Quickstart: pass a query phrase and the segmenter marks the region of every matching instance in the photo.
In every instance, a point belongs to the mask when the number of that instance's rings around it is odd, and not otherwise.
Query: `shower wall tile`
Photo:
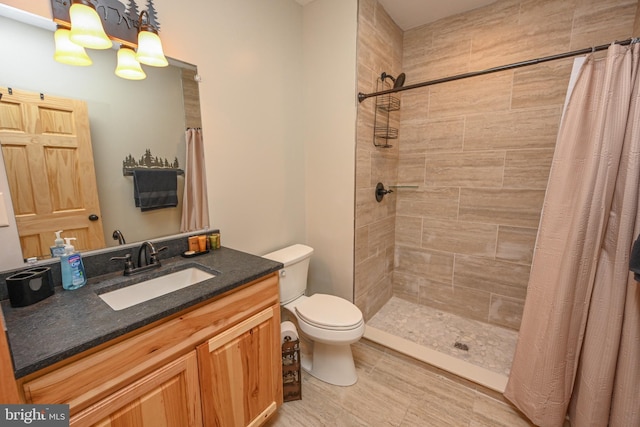
[[[500,151],[469,153],[450,153],[444,154],[432,153],[427,157],[425,182],[426,186],[447,187],[498,187],[502,185],[505,162],[505,153]]]
[[[398,168],[397,185],[422,185],[425,181],[425,167],[426,155],[416,155],[406,156],[401,158],[398,163]]]
[[[538,227],[545,190],[511,189],[475,189],[461,188],[460,193],[459,219],[467,221],[499,224],[504,225],[528,227]]]
[[[487,113],[507,110],[510,106],[512,72],[503,72],[435,85],[429,88],[430,97],[429,104],[429,118],[461,116],[468,114]]]
[[[424,188],[415,190],[407,189],[398,192],[396,196],[397,200],[398,214],[410,216],[431,218],[454,219],[458,217],[459,192],[459,188]]]
[[[464,117],[454,117],[452,118],[427,120],[424,130],[424,137],[428,142],[427,148],[429,153],[438,152],[458,152],[463,151],[465,125],[465,121]]]
[[[493,224],[469,223],[471,222],[441,220],[425,218],[423,221],[422,242],[423,248],[445,252],[449,252],[481,256],[491,257],[495,256],[498,230],[498,226]]]
[[[556,106],[532,110],[516,110],[508,112],[485,114],[475,114],[467,116],[465,126],[464,151],[544,148],[554,149],[560,121],[561,107]]]
[[[399,114],[402,122],[409,123],[414,122],[421,125],[424,121],[424,117],[428,115],[429,99],[418,91],[410,91],[408,92],[401,93]]]
[[[494,294],[492,294],[489,312],[489,323],[506,327],[512,329],[518,329],[522,319],[522,315],[524,307],[524,299],[516,299]]]
[[[366,149],[358,148],[356,152],[356,177],[355,182],[356,188],[369,188],[371,185],[371,151]]]
[[[355,264],[359,264],[368,258],[369,254],[369,226],[363,226],[355,229],[355,249],[354,260]]]
[[[469,63],[468,58],[471,47],[471,41],[468,35],[464,33],[453,33],[453,35],[458,35],[455,40],[451,39],[444,43],[440,42],[444,39],[439,37],[434,40],[433,46],[426,51],[423,62],[416,64],[412,71],[413,75],[420,75],[420,82],[425,81],[429,81],[446,77],[452,75],[465,73],[469,71]],[[408,80],[407,83],[410,84],[417,81]]]
[[[377,4],[377,0],[358,0],[358,18],[360,23],[365,22],[363,21],[369,22],[373,22],[374,18],[375,10]]]
[[[398,271],[393,271],[393,295],[397,296],[411,302],[419,303],[419,293],[420,287],[425,285],[428,280],[426,277],[403,273]]]
[[[513,189],[517,188],[546,190],[554,149],[542,149],[540,150],[512,150],[506,152],[504,178],[504,187]]]
[[[463,148],[464,128],[464,118],[459,117],[451,118],[429,120],[425,120],[426,111],[421,118],[409,120],[402,116],[401,125],[402,132],[401,139],[399,146],[400,153],[404,155],[426,154],[434,152],[461,152]]]
[[[393,250],[395,237],[395,218],[391,216],[369,225],[368,240],[368,256],[376,255],[379,253],[385,253],[388,249]]]
[[[396,204],[394,195],[387,197],[379,204],[375,199],[375,183],[382,182],[387,186],[395,184],[397,180],[399,151],[396,139],[391,149],[382,149],[374,146],[373,130],[375,113],[375,98],[370,98],[358,104],[356,145],[355,234],[354,301],[367,319],[392,296],[393,288],[392,277],[394,257]],[[375,91],[382,71],[396,77],[402,70],[403,46],[403,33],[376,0],[359,0],[357,67],[358,91],[370,93]],[[401,114],[397,113],[390,117],[391,126],[399,127]],[[402,103],[411,103],[411,96],[402,98]],[[416,98],[418,108],[424,101]],[[419,123],[419,113],[414,119]]]
[[[370,289],[376,285],[380,280],[389,274],[390,276],[390,267],[385,253],[380,253],[376,255],[368,257],[361,263],[357,264],[359,268],[356,269],[355,276],[356,281],[362,285],[356,290],[355,294],[356,298],[365,298]]]
[[[369,290],[366,296],[366,301],[365,305],[366,309],[366,314],[362,313],[365,321],[371,318],[393,295],[393,286],[391,274],[385,276]]]
[[[399,136],[388,151],[373,147],[373,99],[358,104],[356,186],[356,303],[368,315],[388,296],[388,285],[397,296],[482,321],[518,330],[539,221],[573,58],[568,58],[425,87],[401,93],[401,108],[394,118],[399,124]],[[393,25],[376,0],[361,0],[358,30],[358,89],[364,92],[373,92],[381,72],[406,74],[406,85],[578,49],[631,37],[638,10],[638,0],[503,0],[403,32]],[[398,189],[380,204],[373,199],[374,185],[380,179],[387,185],[418,185],[417,189]],[[395,269],[379,251],[390,250],[382,243],[390,236],[390,222],[394,222]]]
[[[398,215],[396,216],[395,235],[395,244],[406,246],[417,247],[421,246],[423,217],[415,217]]]
[[[425,60],[426,53],[432,44],[433,31],[416,28],[408,30],[404,33],[403,42],[403,68],[413,68],[417,66]]]
[[[356,227],[359,227],[377,222],[388,217],[393,217],[396,212],[396,205],[394,200],[389,197],[385,197],[381,202],[377,202],[375,198],[375,187],[356,189]]]
[[[387,150],[383,152],[377,151],[371,154],[371,177],[370,186],[375,187],[378,182],[382,182],[386,186],[393,184],[397,181],[398,169],[398,156],[391,153]]]
[[[531,108],[536,108],[554,105],[563,105],[566,95],[569,80],[573,64],[574,58],[568,58],[566,59],[543,63],[518,69],[514,71],[514,76],[511,106],[514,109]]]
[[[455,267],[453,283],[455,288],[459,286],[515,298],[524,299],[526,295],[526,289],[528,282],[530,266],[516,264],[485,258],[456,254],[455,259]]]
[[[570,50],[580,49],[612,42],[616,40],[623,40],[630,37],[633,28],[637,6],[637,2],[632,0],[585,0],[578,5],[575,12]]]
[[[454,258],[453,254],[424,249],[413,248],[401,246],[396,246],[396,255],[394,263],[395,270],[404,273],[426,276],[432,280],[445,283],[450,282],[453,276],[453,272]]]
[[[421,304],[476,320],[487,322],[489,309],[490,297],[490,293],[481,290],[461,287],[456,287],[431,281],[427,281],[419,286],[419,301]]]
[[[496,259],[506,261],[527,265],[531,265],[536,240],[537,228],[510,227],[500,225],[498,231],[498,235],[496,255]]]
[[[536,17],[521,8],[519,13],[510,17],[501,25],[482,29],[473,40],[473,49],[470,60],[472,69],[479,70],[518,62],[566,51],[570,43],[573,14],[569,12],[560,12],[550,16],[542,16]]]

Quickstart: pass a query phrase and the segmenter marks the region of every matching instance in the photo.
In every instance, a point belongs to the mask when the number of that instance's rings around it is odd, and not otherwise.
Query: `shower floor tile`
[[[518,335],[516,331],[465,318],[449,313],[441,311],[419,304],[410,302],[397,297],[392,297],[366,324],[436,351],[440,352],[494,372],[508,376],[510,369]]]

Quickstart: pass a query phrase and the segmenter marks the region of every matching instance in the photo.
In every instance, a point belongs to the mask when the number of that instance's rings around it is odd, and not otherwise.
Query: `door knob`
[[[99,218],[100,217],[95,214],[90,214],[88,218],[91,221],[97,221]]]

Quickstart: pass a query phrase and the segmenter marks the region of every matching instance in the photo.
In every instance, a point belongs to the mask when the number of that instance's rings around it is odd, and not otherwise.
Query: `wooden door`
[[[95,174],[87,105],[82,101],[0,87],[0,141],[24,258],[33,257],[43,258],[50,257],[49,247],[53,245],[56,230],[64,230],[63,237],[77,237],[74,245],[77,250],[87,250],[105,247]]]
[[[282,378],[279,327],[279,307],[269,307],[232,328],[211,339],[197,348],[204,420],[206,426],[244,427],[261,425],[277,410],[277,406],[282,403]]]
[[[198,382],[198,373],[196,352],[192,351],[141,379],[71,417],[69,426],[134,427],[197,427],[202,426],[202,415],[200,401],[200,392]]]

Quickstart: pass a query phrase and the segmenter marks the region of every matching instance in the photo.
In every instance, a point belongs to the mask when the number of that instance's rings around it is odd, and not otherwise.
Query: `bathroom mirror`
[[[27,13],[25,19],[0,15],[0,37],[12,43],[0,43],[0,54],[3,64],[0,74],[0,86],[87,101],[94,161],[105,243],[107,247],[120,244],[111,236],[116,229],[121,231],[127,243],[131,243],[166,236],[178,234],[180,228],[183,176],[178,177],[179,207],[142,212],[135,205],[133,195],[133,177],[123,175],[123,162],[128,155],[140,160],[147,150],[154,156],[173,162],[177,159],[181,169],[185,167],[185,127],[199,127],[199,106],[195,66],[171,60],[168,68],[143,67],[148,78],[141,81],[128,81],[115,76],[116,49],[101,51],[87,50],[94,64],[88,67],[76,67],[57,63],[53,60],[54,46],[53,33],[55,24],[43,18],[39,21]],[[190,80],[189,95],[186,100],[183,82]],[[197,124],[187,123],[185,116],[192,117],[197,116]],[[1,173],[5,173],[4,165],[0,165]],[[52,235],[51,244],[56,236]]]

